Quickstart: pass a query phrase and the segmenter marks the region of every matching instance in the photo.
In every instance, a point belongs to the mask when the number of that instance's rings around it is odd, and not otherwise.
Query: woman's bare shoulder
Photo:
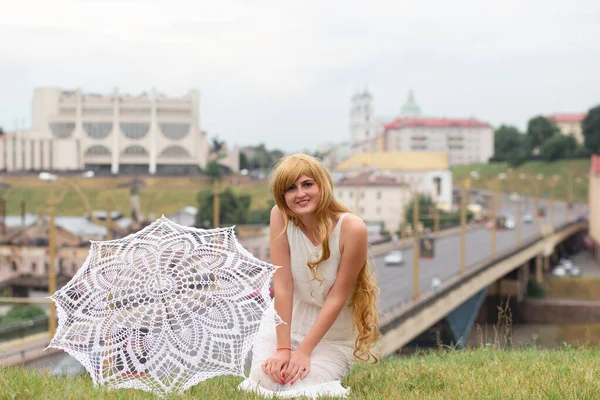
[[[366,237],[367,233],[367,228],[365,223],[361,217],[351,213],[347,213],[342,222],[341,229],[341,233],[343,236],[350,237],[357,235]]]

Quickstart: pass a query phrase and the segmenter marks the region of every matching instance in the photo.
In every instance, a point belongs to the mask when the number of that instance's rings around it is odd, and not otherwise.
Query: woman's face
[[[284,197],[286,204],[291,211],[300,216],[311,214],[316,210],[319,200],[319,188],[314,180],[306,175],[302,175],[298,180],[285,190]]]

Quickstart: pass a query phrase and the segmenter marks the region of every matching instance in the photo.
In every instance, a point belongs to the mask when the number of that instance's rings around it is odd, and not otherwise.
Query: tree
[[[25,305],[16,305],[10,308],[10,309],[5,316],[3,316],[0,322],[0,326],[4,326],[13,324],[18,322],[25,321],[38,317],[46,315],[44,309],[36,305],[30,304]]]
[[[279,161],[283,157],[284,153],[280,150],[276,149],[271,151],[266,148],[264,144],[260,144],[251,148],[254,154],[252,158],[248,161],[248,165],[250,169],[256,170],[258,169],[262,170],[269,169]]]
[[[434,225],[434,204],[430,196],[419,194],[419,220],[423,225],[423,227],[433,229]],[[438,214],[440,229],[449,226],[454,226],[460,224],[460,212],[446,212],[442,210],[438,210]],[[413,224],[413,215],[414,201],[412,201],[407,205],[406,212],[407,223],[411,225]],[[469,221],[473,218],[474,214],[467,210],[467,221]]]
[[[558,127],[552,122],[546,118],[542,116],[538,116],[529,120],[528,125],[527,132],[527,136],[529,137],[531,145],[533,149],[541,148],[542,145],[549,139],[555,135],[560,133]]]
[[[239,157],[239,167],[241,170],[244,169],[249,169],[249,164],[248,159],[245,153],[244,152],[240,152]]]
[[[218,136],[213,138],[212,139],[211,153],[220,153],[220,151],[224,148],[225,144],[225,142],[219,139]]]
[[[508,161],[514,151],[520,149],[525,145],[526,137],[516,128],[512,126],[501,125],[494,133],[494,159],[497,161]]]
[[[572,136],[559,134],[552,137],[543,144],[540,150],[540,154],[545,161],[550,162],[575,155],[577,147],[576,139]]]
[[[584,146],[593,154],[600,154],[600,105],[598,105],[589,110],[585,118],[582,122],[582,128],[584,139]]]
[[[215,161],[211,161],[206,164],[206,165],[203,172],[206,176],[210,177],[213,182],[220,180],[225,174],[225,168]]]
[[[250,195],[238,195],[230,188],[226,188],[219,196],[219,220],[221,224],[238,224],[247,222],[251,199]],[[197,197],[198,211],[196,218],[196,226],[205,229],[213,228],[213,208],[214,194],[212,190],[205,190],[198,193]]]
[[[4,135],[5,133],[2,127],[0,125],[0,136]]]

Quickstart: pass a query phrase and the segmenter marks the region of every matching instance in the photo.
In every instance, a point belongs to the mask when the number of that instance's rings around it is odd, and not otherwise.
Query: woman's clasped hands
[[[305,378],[310,371],[310,356],[300,351],[297,351],[292,354],[291,350],[278,350],[274,355],[270,357],[263,363],[262,368],[266,375],[270,377],[274,382],[278,382],[283,385],[289,383],[292,385],[297,381]]]

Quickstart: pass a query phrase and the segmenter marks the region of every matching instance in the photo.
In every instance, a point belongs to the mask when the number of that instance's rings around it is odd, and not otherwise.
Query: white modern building
[[[210,155],[205,133],[201,131],[199,119],[199,93],[193,90],[183,97],[168,97],[155,91],[138,95],[120,94],[117,89],[107,95],[84,93],[80,90],[67,91],[56,88],[39,88],[34,91],[31,131],[5,135],[0,142],[0,169],[8,171],[35,171],[44,170],[61,171],[90,169],[114,174],[121,173],[182,173],[197,170],[205,165]]]
[[[494,153],[494,130],[488,123],[472,118],[468,119],[424,117],[412,91],[409,94],[397,117],[393,118],[384,118],[375,116],[372,95],[366,92],[354,95],[351,102],[350,117],[350,142],[353,153],[389,151],[416,152],[444,152],[448,154],[449,164],[453,165],[477,163],[487,163]]]

